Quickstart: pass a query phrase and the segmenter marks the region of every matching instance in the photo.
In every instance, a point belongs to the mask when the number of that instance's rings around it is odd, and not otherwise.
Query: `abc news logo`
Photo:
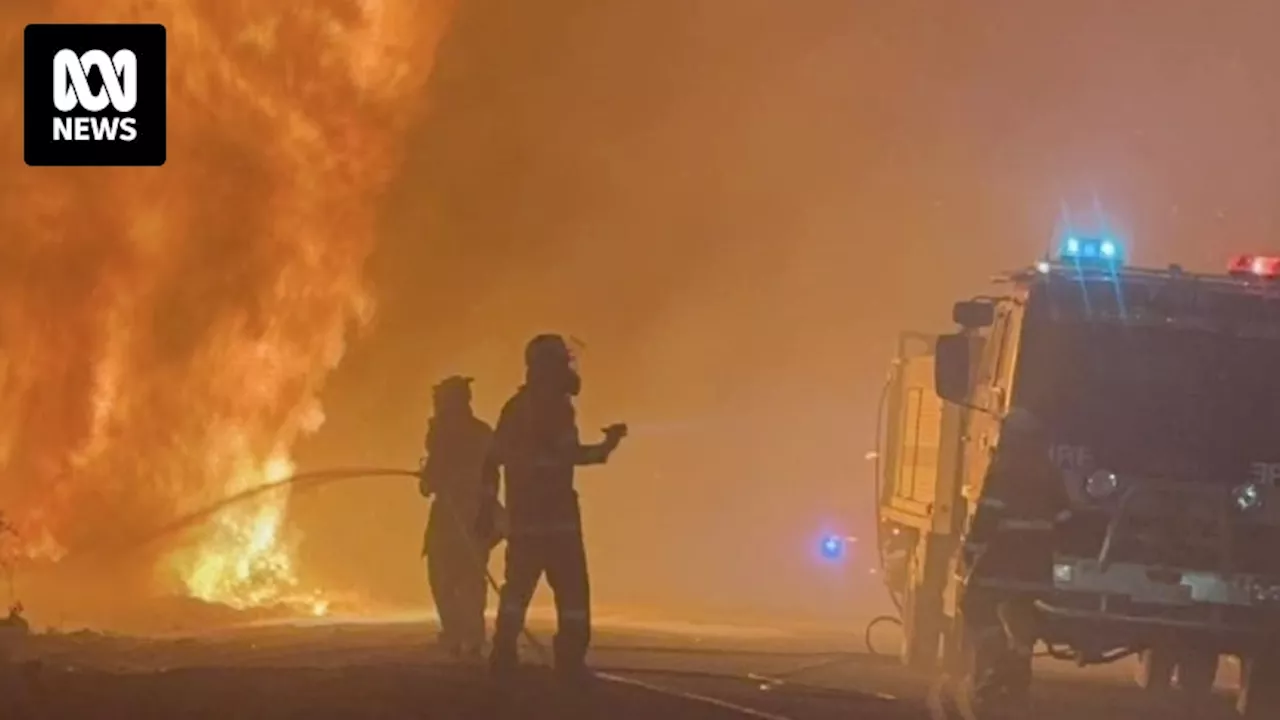
[[[167,127],[166,108],[167,92],[166,31],[162,25],[30,25],[26,28],[24,48],[25,104],[25,153],[28,166],[159,166],[165,163]]]
[[[111,106],[118,115],[110,117],[98,116],[76,116],[54,117],[53,141],[116,141],[131,142],[137,139],[136,118],[128,116],[137,106],[138,97],[137,56],[131,50],[120,50],[110,57],[103,51],[94,49],[80,55],[65,48],[54,56],[54,105],[61,113],[72,113],[79,108],[91,113],[99,113]],[[102,78],[102,89],[96,93],[91,89],[87,69],[97,69]]]

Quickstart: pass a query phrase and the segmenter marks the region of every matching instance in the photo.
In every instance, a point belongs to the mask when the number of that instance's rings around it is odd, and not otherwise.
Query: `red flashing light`
[[[1234,275],[1246,275],[1260,278],[1271,279],[1280,278],[1280,256],[1270,256],[1250,255],[1246,254],[1234,257],[1229,266],[1229,272]]]

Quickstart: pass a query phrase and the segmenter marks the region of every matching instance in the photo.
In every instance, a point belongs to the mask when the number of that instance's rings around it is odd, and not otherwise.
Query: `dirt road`
[[[531,667],[514,687],[500,688],[488,680],[481,667],[452,664],[432,647],[433,630],[424,623],[262,627],[180,638],[145,639],[91,634],[38,636],[25,645],[23,662],[8,667],[0,691],[0,719],[205,719],[218,720],[308,718],[465,719],[469,718],[655,720],[928,720],[937,716],[930,709],[930,680],[902,670],[893,660],[845,650],[829,639],[707,632],[697,627],[615,626],[601,631],[592,659],[603,678],[585,690],[558,685],[545,668]],[[1046,665],[1036,698],[1036,720],[1104,720],[1110,718],[1178,717],[1186,709],[1175,703],[1154,709],[1129,682],[1124,668],[1082,672]],[[529,648],[529,661],[537,663],[539,653]]]

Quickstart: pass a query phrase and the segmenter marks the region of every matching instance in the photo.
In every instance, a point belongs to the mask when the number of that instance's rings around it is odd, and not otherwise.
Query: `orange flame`
[[[30,22],[163,22],[169,30],[169,163],[158,169],[7,169],[0,195],[0,505],[21,536],[24,554],[55,559],[78,547],[102,546],[248,487],[280,481],[291,472],[290,446],[324,422],[317,396],[326,375],[340,360],[348,332],[372,312],[360,270],[373,246],[376,197],[391,175],[404,129],[429,73],[430,58],[451,8],[450,0],[297,0],[285,3],[238,0],[9,0],[0,14],[7,28]],[[240,606],[277,602],[298,592],[285,522],[287,490],[218,514],[192,546],[175,552],[166,564],[193,596]],[[10,158],[20,157],[20,107],[0,104],[0,137]],[[7,68],[19,68],[20,36],[2,36]],[[0,82],[13,98],[22,79],[10,70]]]

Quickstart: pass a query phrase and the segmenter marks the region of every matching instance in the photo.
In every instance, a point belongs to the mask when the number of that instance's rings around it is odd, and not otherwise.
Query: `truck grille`
[[[1114,561],[1197,570],[1280,576],[1280,527],[1240,522],[1232,524],[1227,538],[1222,538],[1220,527],[1213,523],[1199,523],[1167,517],[1137,515],[1128,518],[1124,526],[1114,535],[1109,557]],[[1101,555],[1111,517],[1110,513],[1098,510],[1077,510],[1071,519],[1060,525],[1056,545],[1057,553],[1074,557],[1097,558]]]

